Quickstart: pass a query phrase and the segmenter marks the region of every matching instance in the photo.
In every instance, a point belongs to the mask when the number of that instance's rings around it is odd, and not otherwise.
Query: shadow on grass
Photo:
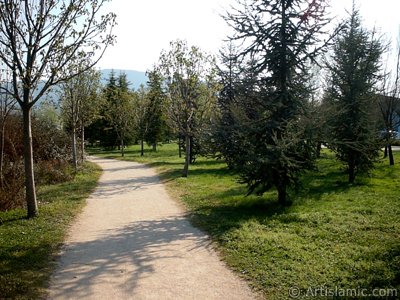
[[[28,220],[27,216],[18,216],[20,217],[16,217],[8,218],[4,220],[0,218],[0,226],[10,224],[12,224],[18,221],[23,221]]]
[[[333,194],[342,193],[348,191],[349,189],[358,184],[350,184],[344,180],[344,175],[340,171],[322,172],[314,172],[316,171],[310,173],[303,176],[298,196],[310,198],[316,200],[320,200],[324,194]]]
[[[225,233],[237,228],[240,228],[243,223],[251,219],[259,220],[262,224],[265,219],[277,215],[284,214],[287,212],[288,208],[281,205],[274,199],[267,199],[263,197],[259,197],[250,199],[244,196],[243,200],[230,204],[225,204],[213,206],[209,205],[202,206],[193,211],[190,218],[194,225],[210,233],[215,239],[219,240]],[[235,189],[223,193],[220,197],[238,196],[243,195],[242,189]]]
[[[302,178],[302,188],[297,191],[289,191],[289,198],[292,204],[288,206],[283,206],[278,202],[276,191],[272,190],[263,196],[246,195],[247,190],[245,185],[241,185],[236,187],[212,194],[213,201],[205,199],[204,204],[193,204],[196,208],[192,211],[191,218],[193,223],[208,232],[217,239],[224,235],[226,232],[239,227],[245,222],[252,219],[265,223],[268,219],[277,217],[281,222],[288,223],[304,223],[304,219],[292,217],[293,207],[304,205],[301,200],[308,199],[315,201],[321,200],[325,194],[335,194],[344,193],[353,187],[343,180],[343,172],[332,170],[328,170],[328,172],[311,172]],[[191,176],[197,176],[210,175],[215,177],[231,176],[235,174],[226,168],[217,168],[213,169],[196,169],[191,171]]]
[[[155,151],[151,149],[144,149],[144,154],[142,157],[140,149],[131,149],[129,148],[124,151],[125,158],[136,158],[155,157],[159,157],[160,155],[161,150]],[[122,155],[121,150],[106,150],[99,148],[93,148],[91,147],[87,149],[89,155],[111,158],[122,158]],[[166,150],[162,151],[162,157],[176,157],[178,152],[177,150]]]
[[[21,297],[21,295],[29,295],[30,300],[31,299],[39,298],[40,290],[43,286],[44,282],[48,279],[48,275],[46,271],[48,267],[48,263],[44,259],[50,256],[49,248],[51,249],[47,243],[38,243],[38,245],[34,247],[30,246],[24,247],[20,245],[10,248],[5,249],[4,251],[0,250],[0,257],[1,261],[0,266],[0,295],[6,299],[17,299]],[[36,276],[31,276],[33,272]],[[38,270],[43,270],[40,272],[36,271]]]
[[[225,168],[218,167],[214,167],[216,168],[194,168],[190,170],[189,171],[189,176],[200,176],[205,175],[209,176],[222,177],[236,174],[228,170],[228,168],[224,167]]]

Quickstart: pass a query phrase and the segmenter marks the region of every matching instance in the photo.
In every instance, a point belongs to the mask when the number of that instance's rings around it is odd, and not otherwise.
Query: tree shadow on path
[[[117,284],[114,288],[123,290],[127,293],[132,293],[140,280],[150,276],[155,272],[155,265],[168,264],[168,260],[173,259],[175,265],[179,259],[210,247],[210,241],[199,231],[193,228],[184,217],[172,217],[159,220],[154,220],[135,222],[118,230],[103,233],[104,237],[91,241],[72,243],[65,247],[59,270],[54,278],[53,290],[57,292],[52,296],[65,298],[78,296],[82,298],[94,296],[94,291],[90,288],[97,284],[108,283],[114,280]],[[176,252],[176,244],[181,245]]]

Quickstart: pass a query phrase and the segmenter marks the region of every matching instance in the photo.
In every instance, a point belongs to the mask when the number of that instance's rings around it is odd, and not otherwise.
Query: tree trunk
[[[184,168],[182,174],[183,177],[188,177],[188,173],[190,161],[190,154],[191,148],[190,139],[189,135],[186,135],[185,138],[186,153],[185,156],[185,163]]]
[[[152,149],[155,153],[157,150],[157,143],[155,143],[152,145],[153,149]]]
[[[394,158],[391,143],[390,145],[389,143],[388,148],[389,162],[390,166],[393,166],[394,164]]]
[[[349,183],[352,184],[354,183],[356,175],[355,174],[355,167],[353,163],[349,163],[349,170],[348,168],[349,176]]]
[[[181,143],[181,139],[179,136],[178,140],[178,144],[179,158],[183,157],[182,156],[182,150]]]
[[[38,207],[37,203],[35,185],[34,172],[33,149],[32,141],[31,118],[31,106],[25,106],[21,108],[23,112],[24,138],[24,155],[25,177],[25,187],[27,207],[27,217],[30,218],[36,217],[38,213]]]
[[[278,175],[279,181],[277,185],[278,197],[278,202],[283,206],[287,206],[287,181],[284,174],[280,174],[282,175]]]
[[[190,152],[189,163],[192,164],[195,162],[193,150],[194,141],[193,143],[193,137],[190,137],[190,143],[191,147],[190,148]]]
[[[73,164],[75,172],[77,172],[77,166],[78,168],[77,161],[77,144],[76,133],[76,129],[74,125],[73,124],[72,133],[72,154]]]
[[[388,155],[388,145],[386,142],[384,150],[384,157],[382,158],[386,158]]]
[[[320,158],[321,156],[322,143],[321,142],[317,142],[317,147],[316,152],[317,158]]]
[[[5,144],[4,146],[5,140],[5,135],[4,137],[5,129],[5,121],[4,119],[2,123],[1,136],[1,145],[0,162],[0,188],[3,188],[3,182],[4,178],[3,174],[4,156],[4,152]]]
[[[85,158],[85,129],[83,124],[81,124],[81,162],[83,165]]]
[[[145,140],[141,139],[141,156],[144,156],[144,141]]]
[[[125,145],[124,147],[124,140],[125,139],[121,138],[121,154],[123,158],[125,154],[124,149]]]
[[[278,187],[278,200],[279,204],[283,205],[281,206],[286,206],[287,204],[287,195],[286,188],[280,187]]]

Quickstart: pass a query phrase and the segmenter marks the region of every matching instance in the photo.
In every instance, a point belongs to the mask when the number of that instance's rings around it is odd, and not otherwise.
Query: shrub
[[[39,118],[35,117],[32,122],[33,134],[33,140],[35,167],[35,177],[37,185],[52,184],[63,182],[72,179],[73,175],[71,168],[68,163],[70,159],[69,139],[65,132],[56,124],[45,118]],[[15,113],[9,116],[5,125],[4,136],[4,149],[2,157],[3,165],[2,175],[0,182],[0,211],[4,211],[19,207],[24,207],[25,203],[24,198],[24,178],[22,126],[22,118],[19,113]]]
[[[64,160],[54,159],[53,160],[43,161],[38,162],[35,167],[35,176],[37,185],[42,185],[55,184],[71,180],[73,177],[73,170],[70,164]]]
[[[22,161],[14,162],[9,162],[5,161],[3,167],[3,179],[0,185],[0,210],[4,211],[19,207],[24,207],[24,169]]]

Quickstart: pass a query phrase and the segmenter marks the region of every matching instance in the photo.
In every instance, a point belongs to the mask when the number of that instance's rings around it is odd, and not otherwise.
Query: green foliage
[[[188,176],[188,170],[190,162],[194,161],[194,153],[192,146],[199,137],[202,131],[214,112],[216,95],[218,89],[218,85],[216,81],[216,72],[213,58],[194,46],[189,47],[185,41],[178,40],[170,43],[170,50],[161,53],[159,63],[156,69],[160,75],[164,84],[166,99],[166,103],[165,107],[167,114],[169,124],[175,133],[184,140],[185,146],[185,165],[183,171],[183,176]]]
[[[100,72],[93,69],[90,69],[70,79],[61,85],[61,107],[63,122],[66,129],[71,130],[71,128],[75,128],[76,130],[82,126],[87,127],[98,118],[99,108],[101,105],[101,99],[99,94],[100,86]]]
[[[98,120],[88,127],[87,133],[91,142],[99,141],[101,146],[105,148],[112,149],[117,146],[129,144],[132,140],[133,134],[133,101],[134,95],[129,89],[129,82],[127,81],[126,74],[120,73],[117,77],[113,71],[112,71],[109,76],[107,83],[102,92],[102,100],[99,113],[100,116]],[[122,146],[121,151],[125,148]]]
[[[312,167],[313,163],[315,145],[308,142],[305,124],[306,107],[310,97],[310,90],[308,86],[309,76],[307,72],[310,60],[313,60],[324,45],[319,39],[322,28],[329,20],[324,18],[325,1],[310,3],[304,0],[284,1],[260,1],[242,1],[243,7],[227,14],[226,19],[236,32],[231,41],[241,41],[247,46],[234,53],[226,54],[227,72],[222,82],[226,82],[225,92],[221,94],[220,106],[223,111],[219,138],[225,138],[229,141],[226,145],[221,141],[221,153],[231,166],[240,173],[242,182],[248,184],[248,193],[262,194],[273,187],[277,187],[279,200],[283,205],[287,205],[287,189],[298,183],[298,178],[303,171]],[[321,43],[321,48],[314,48],[317,43]]]
[[[64,131],[60,128],[58,117],[50,106],[43,106],[36,110],[32,121],[33,141],[33,145],[35,149],[35,176],[38,184],[42,184],[51,181],[55,181],[59,182],[67,180],[71,176],[68,163],[70,161],[71,153],[69,146],[66,142],[69,138]],[[17,112],[9,115],[4,128],[4,142],[0,186],[0,211],[16,208],[24,206],[24,177],[23,152],[24,148],[23,144],[21,115]]]
[[[1,298],[9,299],[44,299],[44,289],[55,266],[53,262],[61,244],[67,232],[70,223],[83,206],[84,200],[95,187],[100,174],[99,168],[92,164],[86,164],[73,180],[66,183],[48,186],[39,186],[38,197],[41,213],[37,218],[28,220],[24,218],[25,212],[20,209],[0,212],[0,292]]]
[[[148,155],[140,158],[138,147],[132,147],[127,150],[126,160],[145,162],[156,168],[171,194],[180,198],[187,206],[193,223],[208,233],[216,241],[224,260],[267,299],[289,299],[288,290],[292,287],[298,287],[304,291],[310,287],[353,289],[364,288],[370,291],[376,288],[400,289],[399,279],[400,261],[400,208],[399,197],[400,171],[397,167],[391,168],[382,163],[377,164],[370,177],[362,177],[362,184],[354,185],[347,184],[334,155],[325,150],[316,163],[317,169],[305,173],[301,178],[304,188],[296,192],[296,200],[291,207],[282,207],[276,203],[276,193],[272,191],[258,197],[253,195],[243,197],[247,187],[238,183],[235,176],[223,162],[212,159],[199,158],[191,167],[191,176],[187,178],[180,177],[180,162],[175,144],[164,144],[157,153],[148,150]],[[95,154],[107,157],[116,157],[118,153],[104,152]],[[396,152],[397,160],[400,155]]]
[[[11,95],[18,103],[23,113],[24,131],[24,144],[25,186],[28,217],[33,218],[38,214],[38,207],[35,188],[34,167],[34,159],[31,126],[31,114],[32,108],[50,88],[68,80],[91,68],[99,61],[108,45],[113,44],[115,37],[111,33],[112,29],[115,24],[115,14],[110,12],[100,16],[102,6],[108,1],[86,0],[79,0],[67,3],[61,0],[47,1],[33,1],[5,0],[0,2],[0,34],[1,38],[0,49],[0,65],[9,67],[12,74],[11,86],[6,88],[6,93]]]
[[[61,86],[60,94],[61,100],[61,113],[64,129],[70,134],[71,138],[72,162],[76,171],[78,167],[78,162],[84,163],[85,127],[94,122],[98,117],[99,108],[101,105],[100,100],[101,98],[99,94],[100,90],[100,72],[93,69],[89,69],[63,83]],[[78,136],[80,139],[80,159],[78,159]]]
[[[145,135],[145,140],[149,146],[150,144],[155,148],[157,144],[163,141],[167,132],[167,128],[166,119],[165,115],[163,111],[163,106],[165,102],[165,95],[162,86],[162,77],[156,70],[152,70],[147,73],[149,79],[148,84],[148,93],[147,91],[148,106],[145,117],[147,125],[147,131]]]
[[[326,64],[330,72],[327,99],[332,106],[332,114],[328,117],[329,133],[328,140],[330,148],[335,152],[338,159],[346,165],[350,183],[354,182],[356,175],[361,172],[368,171],[373,167],[373,162],[377,158],[380,147],[376,128],[371,116],[375,99],[374,94],[380,71],[380,61],[383,51],[382,43],[371,33],[362,28],[358,12],[354,8],[345,27],[340,33],[335,40],[332,60]]]
[[[133,102],[134,100],[133,119],[133,126],[135,133],[136,140],[140,140],[143,144],[146,139],[149,133],[149,127],[155,124],[150,124],[151,118],[149,110],[153,107],[150,106],[155,103],[151,103],[150,101],[154,101],[154,98],[148,96],[148,92],[142,84],[138,90],[134,92],[134,97]]]

